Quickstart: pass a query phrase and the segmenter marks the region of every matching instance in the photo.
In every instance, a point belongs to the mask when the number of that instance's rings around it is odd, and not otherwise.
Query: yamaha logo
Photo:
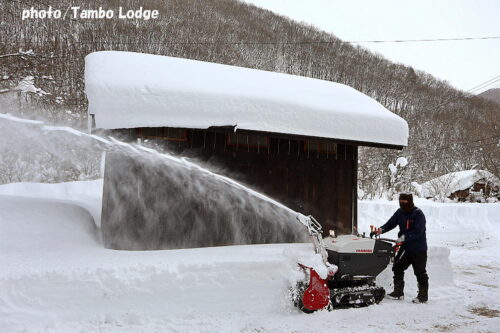
[[[356,249],[356,252],[361,253],[371,253],[374,251],[370,249]]]

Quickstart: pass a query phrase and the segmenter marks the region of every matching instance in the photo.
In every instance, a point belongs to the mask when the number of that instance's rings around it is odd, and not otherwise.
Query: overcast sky
[[[242,0],[273,11],[299,21],[304,21],[347,41],[444,38],[500,36],[500,0],[368,0],[364,1],[358,0]],[[374,44],[366,43],[361,45],[381,54],[394,61],[406,64],[418,69],[426,71],[460,89],[468,91],[482,83],[500,75],[500,39],[486,40],[394,43]],[[500,80],[485,89],[500,87]]]

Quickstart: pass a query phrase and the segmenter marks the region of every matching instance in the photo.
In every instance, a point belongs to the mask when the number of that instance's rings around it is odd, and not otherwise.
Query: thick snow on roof
[[[327,81],[278,73],[178,58],[127,52],[105,51],[88,54],[86,58],[85,78],[87,95],[89,102],[89,113],[94,114],[97,127],[107,129],[145,127],[175,127],[204,129],[213,126],[234,126],[239,129],[319,137],[402,146],[407,145],[408,135],[408,126],[405,120],[389,111],[373,99],[348,86]]]
[[[485,170],[466,170],[464,171],[454,172],[443,175],[426,182],[421,185],[421,195],[425,197],[431,197],[437,190],[448,196],[457,191],[467,189],[473,186],[477,181],[484,180],[500,186],[500,180],[490,172]]]

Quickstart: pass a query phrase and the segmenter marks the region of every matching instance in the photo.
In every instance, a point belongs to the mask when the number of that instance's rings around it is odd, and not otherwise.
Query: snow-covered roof
[[[421,195],[425,197],[431,197],[438,192],[446,196],[448,196],[457,191],[464,190],[470,188],[478,181],[483,180],[500,186],[500,180],[490,172],[485,170],[466,170],[464,171],[454,172],[443,175],[421,184]]]
[[[204,129],[214,126],[234,126],[238,129],[319,137],[399,146],[407,146],[408,126],[405,120],[385,108],[375,100],[348,86],[333,82],[285,74],[172,57],[127,52],[103,51],[89,54],[86,58],[85,79],[90,113],[95,115],[96,127],[106,129],[146,127],[175,127]]]

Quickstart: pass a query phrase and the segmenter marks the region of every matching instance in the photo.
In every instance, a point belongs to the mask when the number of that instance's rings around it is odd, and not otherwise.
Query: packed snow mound
[[[92,217],[85,209],[72,204],[56,202],[49,200],[0,195],[0,210],[1,214],[0,223],[0,264],[3,268],[0,273],[0,277],[15,276],[30,274],[34,271],[47,270],[59,270],[80,264],[83,258],[74,258],[78,254],[75,249],[84,249],[88,251],[100,247],[100,235]]]
[[[100,227],[103,183],[103,178],[98,180],[69,182],[53,184],[37,183],[25,182],[0,185],[0,195],[6,195],[23,197],[28,198],[36,198],[45,200],[49,200],[53,202],[66,203],[77,205],[88,211],[92,216],[96,225]]]
[[[375,100],[350,87],[333,82],[285,74],[171,57],[127,52],[104,51],[89,54],[85,60],[85,76],[86,92],[89,103],[89,114],[95,114],[96,127],[106,129],[148,127],[173,127],[205,129],[214,126],[233,126],[237,129],[309,136],[400,146],[407,146],[408,126],[405,120],[388,110]]]
[[[140,317],[145,315],[155,318],[234,313],[256,313],[262,315],[276,311],[289,313],[291,304],[287,297],[291,277],[299,274],[295,256],[313,253],[312,244],[289,244],[238,246],[161,251],[118,251],[105,249],[101,245],[91,216],[80,207],[71,204],[10,196],[0,196],[1,229],[0,250],[0,327],[10,332],[23,327],[45,326],[49,321],[62,322],[80,320],[91,321],[122,317],[132,312]]]
[[[429,283],[433,288],[437,288],[449,286],[454,286],[453,273],[453,269],[450,262],[450,251],[447,247],[433,246],[429,246],[427,253],[428,257],[427,270],[429,277]],[[388,292],[392,291],[393,285],[393,277],[392,266],[390,266],[386,269],[377,277],[377,283],[384,287]],[[412,290],[418,290],[418,285],[415,277],[412,272],[412,268],[410,268],[406,271],[405,278],[405,286],[407,291]]]
[[[422,210],[426,218],[426,228],[428,244],[432,246],[469,246],[484,243],[491,239],[496,237],[495,229],[493,223],[499,219],[500,213],[500,203],[439,203],[429,200],[414,198],[415,205]],[[358,202],[358,232],[369,234],[370,230],[370,225],[381,226],[390,218],[399,207],[398,201],[376,200],[370,201],[364,200]],[[398,227],[383,235],[383,237],[397,239]]]
[[[456,191],[465,190],[473,186],[477,182],[483,180],[500,187],[500,179],[488,171],[484,170],[466,170],[464,171],[454,172],[443,175],[421,184],[420,191],[420,196],[427,198],[434,197],[437,195],[441,195],[447,197]]]

